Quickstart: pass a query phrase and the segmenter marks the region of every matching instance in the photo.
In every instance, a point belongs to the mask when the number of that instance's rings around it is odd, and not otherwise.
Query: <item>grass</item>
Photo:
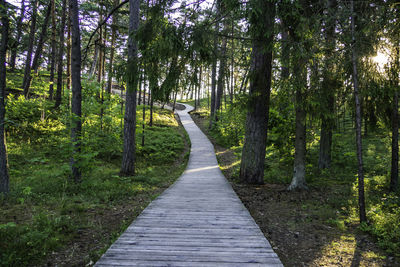
[[[142,210],[165,189],[177,179],[185,168],[188,158],[189,139],[171,111],[154,108],[154,126],[148,127],[149,114],[147,110],[145,132],[142,132],[142,110],[139,106],[137,113],[137,150],[136,175],[131,177],[119,177],[122,147],[122,134],[119,98],[113,95],[103,117],[102,131],[100,127],[99,111],[100,105],[90,96],[84,95],[83,107],[85,119],[83,126],[84,143],[80,157],[83,174],[81,184],[75,184],[70,179],[70,169],[69,162],[71,153],[69,140],[68,109],[65,102],[61,111],[55,112],[48,109],[46,119],[40,120],[43,104],[51,104],[44,100],[29,100],[8,98],[7,134],[10,180],[10,192],[7,198],[0,198],[0,266],[32,266],[49,264],[54,265],[81,266],[93,264],[107,248]],[[87,91],[94,90],[96,85],[85,84]],[[144,133],[145,145],[141,145],[141,138]]]

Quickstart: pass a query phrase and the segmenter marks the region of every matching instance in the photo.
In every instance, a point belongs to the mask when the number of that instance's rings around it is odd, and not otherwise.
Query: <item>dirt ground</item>
[[[286,192],[287,185],[275,184],[267,184],[260,186],[251,186],[239,183],[232,179],[232,165],[238,160],[233,151],[220,146],[207,133],[208,122],[192,112],[192,117],[196,123],[208,136],[214,145],[219,164],[235,191],[249,211],[267,238],[285,266],[400,266],[400,262],[393,257],[380,250],[374,242],[373,238],[357,229],[357,225],[349,225],[344,229],[340,230],[327,224],[325,219],[315,212],[317,206],[326,202],[329,197],[335,197],[329,188],[312,189],[301,192]]]

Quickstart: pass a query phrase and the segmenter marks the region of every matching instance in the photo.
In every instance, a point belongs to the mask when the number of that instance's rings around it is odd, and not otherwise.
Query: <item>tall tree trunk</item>
[[[216,22],[215,27],[215,31],[213,43],[214,49],[214,57],[213,57],[211,69],[212,69],[211,80],[211,86],[210,113],[210,120],[209,127],[211,128],[215,119],[215,115],[216,111],[215,107],[216,105],[216,73],[218,54],[218,38],[219,24],[220,23]],[[217,18],[219,15],[219,9],[217,6]]]
[[[140,74],[139,79],[139,85],[138,96],[138,100],[137,98],[138,105],[141,105],[142,91],[142,90],[143,74],[141,69],[139,69]]]
[[[356,142],[357,148],[358,170],[358,198],[359,212],[360,222],[365,222],[367,221],[365,204],[364,187],[363,156],[362,158],[362,132],[361,134],[362,124],[360,94],[358,84],[358,77],[357,62],[358,60],[356,47],[355,28],[355,17],[356,15],[354,11],[354,2],[355,1],[351,0],[351,32],[352,42],[351,46],[352,52],[353,82],[354,90],[354,96],[356,108]]]
[[[398,170],[399,152],[399,147],[398,143],[399,135],[399,122],[398,103],[399,81],[398,72],[400,69],[400,49],[398,45],[396,49],[395,64],[396,68],[393,72],[395,77],[393,77],[393,86],[395,91],[393,96],[392,119],[392,147],[391,170],[390,189],[393,193],[398,189],[399,185],[398,184],[399,168]]]
[[[398,123],[399,118],[398,109],[398,92],[397,89],[394,95],[393,99],[392,118],[392,145],[391,170],[390,189],[393,193],[397,190],[398,186],[398,173],[399,149],[398,141],[399,133],[398,134],[399,128],[399,121]]]
[[[57,86],[55,100],[55,108],[57,108],[60,106],[62,98],[63,75],[63,65],[64,43],[65,24],[66,16],[66,4],[67,6],[66,0],[62,0],[62,6],[61,23],[59,35],[60,44],[59,45],[57,65]]]
[[[103,76],[102,72],[103,68],[102,66],[103,60],[103,27],[100,27],[99,32],[98,46],[99,51],[98,62],[97,66],[98,66],[97,78],[97,82],[100,83],[102,82],[102,78]],[[103,8],[100,4],[99,19],[99,25],[103,20]]]
[[[2,193],[7,194],[9,191],[9,179],[7,159],[7,155],[5,133],[5,112],[6,112],[4,99],[6,95],[5,93],[6,87],[6,58],[8,41],[9,29],[9,21],[7,11],[7,7],[8,3],[4,0],[0,0],[0,16],[2,25],[1,30],[0,57],[0,194]]]
[[[135,141],[136,119],[136,89],[138,81],[138,75],[137,42],[135,39],[134,35],[138,28],[139,24],[139,12],[140,0],[129,0],[130,7],[129,12],[129,26],[128,49],[128,66],[127,73],[128,71],[126,98],[125,120],[124,129],[124,138],[123,157],[121,171],[121,175],[135,175],[135,155],[136,149]]]
[[[174,92],[173,103],[173,112],[175,112],[176,104],[177,97],[178,91],[177,85],[175,89],[177,91]]]
[[[143,100],[142,117],[142,122],[143,120],[142,127],[142,137],[141,144],[143,148],[145,144],[145,126],[146,108],[146,94],[146,78],[144,74],[143,77],[143,82],[144,80],[143,89]]]
[[[250,67],[246,68],[245,73],[243,77],[241,85],[239,90],[239,94],[247,92],[246,91],[246,89],[248,81],[249,75],[248,75]]]
[[[199,77],[198,92],[198,98],[197,96],[198,102],[197,106],[200,108],[201,102],[201,90],[202,74],[202,66],[200,66]]]
[[[330,67],[334,64],[334,50],[336,46],[335,41],[336,15],[337,0],[328,0],[327,7],[326,29],[325,33],[326,35],[325,39],[326,43],[324,68],[323,73],[323,79],[321,89],[321,102],[322,106],[321,119],[322,122],[321,127],[321,131],[320,146],[318,166],[321,169],[330,168],[331,162],[332,133],[335,122],[334,115],[334,103],[335,99],[334,96],[336,89],[336,82],[332,73],[334,68]]]
[[[23,17],[24,17],[25,9],[25,1],[23,0],[21,1],[20,16],[18,17],[17,24],[17,32],[15,41],[11,50],[11,55],[10,64],[9,64],[12,71],[14,71],[15,70],[18,47],[20,43],[22,35]]]
[[[245,182],[255,184],[264,184],[264,168],[268,123],[272,68],[273,31],[275,15],[275,5],[274,1],[251,0],[249,4],[251,5],[250,22],[251,31],[253,42],[252,62],[250,80],[250,91],[246,123],[245,137],[243,146],[240,170],[240,179]]]
[[[49,3],[44,20],[41,31],[34,57],[32,63],[31,70],[36,74],[38,70],[41,57],[44,43],[47,33],[47,28],[51,12],[51,3]],[[29,71],[26,81],[24,89],[24,95],[26,98],[29,97],[29,91],[32,79],[31,71],[30,73]]]
[[[198,102],[197,100],[198,92],[197,94],[198,86],[195,82],[193,86],[194,98],[194,103],[195,105],[194,110],[197,110],[197,106]],[[194,79],[197,79],[197,65],[194,72]]]
[[[221,46],[220,59],[219,69],[217,87],[216,97],[215,106],[215,116],[214,120],[218,122],[218,114],[221,107],[223,93],[224,91],[225,74],[226,60],[226,51],[227,41],[226,37],[222,37],[222,42]]]
[[[232,52],[231,53],[231,62],[230,81],[230,89],[229,93],[230,97],[230,101],[231,105],[233,103],[234,91],[234,54],[235,46],[234,41],[235,41],[232,37],[231,44],[231,48]],[[232,17],[231,22],[231,35],[234,36],[234,21]]]
[[[25,63],[25,68],[22,86],[23,90],[24,89],[28,80],[28,76],[30,76],[31,69],[31,65],[33,50],[34,43],[35,37],[36,25],[38,2],[37,0],[31,0],[30,3],[32,7],[32,10],[30,23],[29,42],[28,44],[27,55]],[[27,98],[27,93],[26,95],[24,91],[25,98]]]
[[[281,70],[281,80],[287,80],[289,77],[290,52],[289,38],[289,34],[287,28],[287,27],[283,21],[283,19],[281,19],[281,65],[282,63]]]
[[[54,85],[55,64],[56,62],[56,24],[55,5],[55,0],[51,0],[51,9],[52,29],[52,39],[51,44],[50,73],[50,78],[49,95],[49,99],[52,100],[53,99]]]
[[[115,50],[116,34],[116,30],[117,24],[116,26],[117,15],[113,14],[112,20],[112,24],[111,45],[110,57],[109,61],[108,76],[107,90],[108,94],[111,94],[112,85],[113,71],[114,56]],[[119,0],[114,0],[114,7],[118,6],[119,2]],[[140,98],[139,96],[139,100],[140,102]]]
[[[153,126],[153,110],[154,102],[153,93],[151,93],[150,109],[150,113],[149,126]]]
[[[70,19],[71,13],[71,11],[68,7],[67,26],[67,68],[67,89],[70,90],[71,90],[71,40],[71,17]],[[69,5],[69,2],[67,2],[67,5]],[[68,1],[70,0],[66,0]]]
[[[72,114],[71,139],[73,146],[73,152],[71,160],[72,178],[75,183],[81,182],[81,171],[78,160],[81,149],[81,142],[82,122],[81,117],[82,113],[81,108],[82,97],[81,78],[81,42],[80,38],[79,13],[78,0],[69,0],[69,4],[71,15],[71,32],[72,36],[71,41],[71,69],[72,91],[72,99],[71,108]]]
[[[307,189],[305,177],[306,141],[306,112],[304,106],[305,102],[303,90],[304,90],[306,79],[304,71],[305,69],[305,63],[301,62],[296,68],[300,69],[296,72],[295,70],[295,75],[299,77],[297,82],[295,107],[296,119],[295,149],[294,162],[294,168],[293,177],[291,183],[288,188],[288,190]]]
[[[99,46],[98,42],[100,41],[96,40],[95,43],[95,47],[93,59],[89,72],[89,77],[93,77],[95,73],[98,61],[97,62],[99,51]]]

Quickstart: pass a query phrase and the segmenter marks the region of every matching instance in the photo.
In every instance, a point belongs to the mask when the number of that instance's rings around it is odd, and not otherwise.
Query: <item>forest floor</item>
[[[239,162],[234,150],[218,145],[208,130],[208,120],[192,112],[192,117],[196,123],[209,138],[213,142],[220,167],[232,186],[267,238],[285,266],[400,266],[399,259],[387,254],[378,248],[374,239],[367,234],[358,229],[358,224],[342,226],[326,223],[331,214],[339,211],[331,209],[325,203],[333,199],[342,197],[341,184],[334,187],[316,187],[310,186],[310,190],[299,192],[286,192],[287,185],[281,184],[267,184],[259,186],[244,185],[233,178],[234,168],[238,167]]]
[[[11,180],[11,191],[8,199],[0,199],[0,266],[92,266],[117,238],[146,207],[151,202],[174,182],[182,174],[188,161],[190,148],[190,141],[178,118],[172,112],[156,108],[154,112],[154,127],[146,126],[146,139],[145,146],[137,145],[137,150],[139,155],[136,168],[137,174],[132,177],[122,177],[118,175],[121,160],[119,156],[110,156],[115,146],[119,155],[120,139],[110,141],[108,146],[104,145],[106,157],[101,154],[90,161],[90,165],[84,173],[82,181],[78,186],[68,181],[69,166],[68,153],[56,146],[63,141],[64,135],[60,133],[37,132],[31,142],[24,142],[19,139],[8,138]],[[93,128],[94,132],[99,132],[96,124]],[[105,138],[96,136],[96,142]],[[142,117],[138,111],[138,119]],[[85,130],[91,130],[88,125]],[[138,137],[143,134],[139,131]]]
[[[175,169],[175,171],[164,177],[169,177],[162,182],[152,186],[152,189],[141,194],[130,197],[126,200],[109,206],[102,209],[95,209],[91,212],[87,210],[86,215],[90,225],[97,225],[97,227],[90,227],[83,229],[79,229],[79,234],[70,242],[70,246],[65,246],[64,249],[54,252],[51,256],[46,259],[48,266],[91,266],[95,263],[92,259],[98,259],[119,236],[136,218],[147,206],[176,180],[184,169],[187,163],[190,149],[190,143],[186,140],[184,130],[181,124],[178,116],[174,116],[180,125],[180,133],[185,143],[184,149],[176,160],[172,164],[170,169]]]

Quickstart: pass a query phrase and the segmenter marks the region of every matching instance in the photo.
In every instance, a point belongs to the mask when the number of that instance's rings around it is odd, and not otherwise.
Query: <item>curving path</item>
[[[159,197],[150,204],[98,261],[95,266],[242,266],[283,266],[259,228],[237,196],[221,172],[218,165],[212,144],[195,124],[188,113],[193,107],[186,105],[186,109],[182,111],[177,111],[186,130],[190,136],[191,144],[191,152],[187,168],[179,179]]]

